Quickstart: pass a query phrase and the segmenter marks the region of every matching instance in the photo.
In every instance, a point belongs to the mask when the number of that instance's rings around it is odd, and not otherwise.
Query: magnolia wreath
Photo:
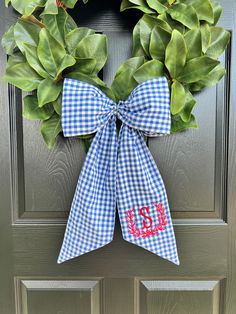
[[[110,87],[105,82],[99,78],[99,73],[107,62],[107,38],[105,34],[97,34],[96,30],[85,27],[78,27],[68,12],[76,5],[77,0],[64,0],[63,2],[55,0],[5,0],[6,7],[10,5],[21,15],[13,26],[9,28],[2,38],[2,45],[8,57],[6,72],[4,76],[5,81],[28,93],[23,100],[23,116],[28,119],[35,120],[41,120],[41,133],[49,149],[55,145],[58,134],[62,131],[61,124],[61,108],[63,81],[65,77],[87,82],[99,88],[109,97],[114,100],[125,100],[132,90],[139,84],[155,77],[163,76],[167,78],[171,94],[171,133],[178,132],[190,128],[197,128],[197,123],[192,111],[196,103],[193,93],[198,92],[206,87],[215,85],[225,74],[225,69],[218,59],[225,49],[230,39],[230,33],[222,28],[216,25],[221,15],[222,9],[219,3],[211,0],[122,0],[120,10],[136,9],[144,13],[133,29],[133,46],[132,57],[124,62],[118,70]],[[85,6],[87,1],[83,0]]]

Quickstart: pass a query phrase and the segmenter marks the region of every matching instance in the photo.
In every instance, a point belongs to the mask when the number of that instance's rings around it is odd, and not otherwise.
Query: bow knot
[[[73,200],[62,247],[58,259],[59,263],[101,247],[111,242],[113,237],[117,205],[123,236],[125,240],[142,247],[175,263],[179,263],[174,234],[165,187],[160,174],[143,138],[143,134],[154,136],[170,133],[170,127],[171,123],[169,89],[166,77],[159,77],[147,81],[137,86],[126,100],[121,100],[116,103],[105,95],[101,90],[91,84],[71,79],[65,79],[63,88],[62,111],[62,127],[64,136],[74,136],[96,133],[82,169]],[[116,121],[117,117],[123,122],[117,139]]]

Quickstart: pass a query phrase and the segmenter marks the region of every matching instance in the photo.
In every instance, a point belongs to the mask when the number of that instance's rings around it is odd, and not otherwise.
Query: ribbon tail
[[[116,209],[116,173],[117,151],[117,143],[116,124],[113,116],[104,127],[96,134],[88,153],[80,175],[75,194],[73,199],[62,246],[59,255],[57,262],[59,264],[65,261],[81,255],[99,248],[111,242],[113,238]]]
[[[174,263],[179,265],[179,260],[176,245],[175,237],[165,187],[159,171],[151,154],[145,143],[142,133],[123,124],[120,131],[118,149],[117,197],[119,217],[120,219],[123,237],[127,241],[132,243],[152,252],[157,255]]]

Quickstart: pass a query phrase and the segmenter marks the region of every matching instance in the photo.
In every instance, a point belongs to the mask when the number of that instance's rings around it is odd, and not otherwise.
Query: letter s
[[[143,229],[146,228],[150,228],[152,226],[153,222],[152,218],[151,217],[144,214],[143,211],[145,210],[147,214],[149,211],[149,206],[145,206],[141,208],[140,211],[140,215],[149,220],[150,223],[151,224],[147,225],[145,220],[142,220],[143,225]]]

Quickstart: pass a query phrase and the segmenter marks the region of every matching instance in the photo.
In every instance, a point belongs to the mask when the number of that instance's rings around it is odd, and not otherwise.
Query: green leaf
[[[45,3],[45,0],[30,0],[32,1],[26,0],[11,0],[11,4],[14,8],[16,10],[23,15],[24,15],[28,16],[32,14],[36,8],[41,7],[43,7]],[[10,1],[7,2],[7,3],[8,4]]]
[[[196,57],[200,57],[202,53],[202,42],[200,29],[192,29],[185,33],[184,37],[187,49],[187,60],[192,59]]]
[[[212,4],[210,0],[185,0],[184,3],[188,5],[192,5],[196,11],[199,20],[203,20],[206,21],[211,24],[214,22],[214,17],[213,8]]]
[[[190,91],[186,90],[185,91],[185,102],[183,110],[179,113],[179,114],[181,118],[184,122],[189,122],[189,121],[191,117],[191,113],[193,108],[196,103],[196,101],[194,97],[193,96]]]
[[[56,113],[54,113],[49,119],[42,122],[41,127],[41,132],[45,142],[47,145],[50,150],[54,145],[55,145],[58,134],[62,131],[61,124],[60,116]]]
[[[178,80],[182,82],[188,83],[192,83],[202,79],[216,66],[220,63],[220,62],[210,58],[206,56],[202,56],[188,61],[185,66],[182,72],[178,77]]]
[[[139,83],[141,83],[145,81],[156,77],[163,76],[163,69],[164,65],[159,61],[157,60],[153,60],[145,62],[143,65],[142,65],[134,72],[133,76],[135,80]]]
[[[140,22],[140,39],[142,47],[144,50],[147,56],[150,56],[150,52],[149,49],[152,31],[155,27],[158,27],[163,37],[165,36],[164,33],[171,33],[172,30],[171,29],[167,23],[165,21],[159,20],[150,16],[146,15],[145,15],[140,19],[139,24]]]
[[[34,47],[37,47],[39,42],[39,34],[41,29],[40,26],[29,21],[23,19],[19,19],[17,23],[15,24],[14,29],[14,37],[17,45],[22,52],[26,51],[25,50],[25,44],[27,44]]]
[[[200,27],[202,42],[202,51],[204,54],[207,50],[210,44],[211,40],[211,33],[210,28],[208,24],[204,24]]]
[[[37,96],[35,95],[26,95],[23,100],[24,104],[23,113],[23,117],[27,119],[34,120],[45,120],[49,119],[52,115],[54,111],[52,106],[51,104],[47,105],[46,105],[42,108],[39,107],[38,104]]]
[[[189,128],[198,128],[198,124],[197,123],[194,115],[192,113],[188,122],[184,122],[179,115],[172,117],[171,124],[171,133],[174,133],[183,131]]]
[[[206,52],[206,54],[213,58],[217,58],[223,53],[227,46],[229,42],[230,38],[230,33],[222,28],[213,26],[214,27],[210,27],[211,37],[211,42]]]
[[[132,1],[126,0],[122,0],[121,4],[120,9],[121,12],[126,10],[129,9],[136,9],[140,10],[145,13],[150,14],[155,13],[155,11],[154,11],[148,7],[144,1],[142,5],[136,5],[132,3],[130,2]]]
[[[107,38],[105,35],[97,34],[93,34],[82,39],[79,43],[76,48],[76,57],[81,58],[92,58],[96,60],[96,68],[97,72],[101,70],[105,64],[107,60]]]
[[[46,14],[49,15],[54,15],[58,14],[58,9],[57,5],[56,0],[47,0],[45,6],[44,10],[41,14],[41,16],[46,15]]]
[[[225,68],[220,64],[219,64],[200,80],[195,83],[191,84],[190,87],[191,91],[199,91],[203,89],[204,87],[208,87],[216,85],[221,79],[225,74],[226,72]]]
[[[173,80],[173,82],[171,86],[171,113],[174,115],[178,113],[184,108],[185,102],[185,90],[182,84],[176,80]]]
[[[133,49],[132,54],[134,57],[141,56],[145,56],[146,54],[141,44],[141,40],[140,27],[140,20],[135,26],[133,30]]]
[[[212,2],[214,17],[214,21],[213,25],[216,25],[221,16],[222,12],[222,6],[216,1],[212,1],[211,4]]]
[[[6,70],[6,72],[3,78],[6,81],[27,92],[32,91],[37,88],[39,84],[42,79],[41,78],[28,64],[29,63],[19,63],[17,64],[12,66],[8,66]]]
[[[37,54],[37,48],[33,46],[26,44],[24,46],[24,54],[29,64],[41,77],[46,78],[48,77],[48,73],[45,70],[40,62],[38,57]]]
[[[63,70],[72,66],[76,63],[76,59],[74,58],[70,55],[66,54],[62,60],[60,66],[58,68],[56,78],[58,79],[61,74]]]
[[[186,61],[187,50],[184,38],[182,34],[181,34],[176,30],[175,29],[172,33],[171,39],[166,48],[165,63],[166,66],[172,78],[177,78],[177,76],[181,73]]]
[[[37,48],[39,41],[39,35],[41,28],[37,25],[28,21],[21,19],[15,24],[14,29],[14,37],[16,41],[16,43],[18,47],[25,56],[30,66],[41,76],[45,78],[48,76],[47,72],[46,72],[41,63],[37,55]]]
[[[154,10],[158,13],[160,14],[164,13],[167,9],[167,7],[162,4],[157,0],[146,0],[146,1],[150,8]]]
[[[2,46],[7,54],[9,55],[13,54],[14,49],[16,46],[16,44],[14,36],[14,27],[13,24],[3,36],[1,42]]]
[[[166,12],[157,16],[157,20],[161,20],[167,23],[170,28],[170,33],[175,29],[179,31],[183,35],[186,30],[185,26],[181,23],[176,20],[172,19],[170,15]]]
[[[191,5],[187,5],[180,3],[179,3],[172,5],[167,11],[173,19],[178,21],[187,27],[191,29],[199,27],[199,22],[196,11]]]
[[[72,67],[68,69],[69,73],[72,72],[79,72],[88,75],[97,75],[96,65],[97,63],[95,59],[91,58],[76,58],[76,64]]]
[[[22,63],[26,63],[26,60],[23,54],[19,51],[18,52],[14,52],[11,56],[9,56],[7,64],[7,67],[11,67],[17,64]]]
[[[131,92],[138,84],[134,78],[133,76],[137,69],[143,64],[145,60],[144,57],[135,57],[125,61],[119,68],[112,83],[111,88],[116,98],[117,99],[121,100],[125,100]]]
[[[65,24],[67,17],[68,13],[64,10],[61,8],[59,8],[57,14],[45,14],[42,19],[42,22],[45,26],[51,35],[52,36],[59,42],[64,46],[65,42],[64,40]],[[52,0],[54,1],[56,0]]]
[[[62,89],[62,85],[58,83],[55,83],[51,78],[47,78],[42,81],[41,82],[38,87],[37,94],[38,99],[39,107],[43,107],[44,105],[53,101],[57,99]]]
[[[59,44],[59,42],[53,38],[45,28],[44,28],[40,30],[39,39],[40,37],[39,42],[37,49],[38,57],[41,63],[47,72],[54,78],[56,77],[62,61],[66,54],[66,52],[63,46]]]
[[[60,94],[56,100],[52,102],[53,107],[56,113],[61,116],[62,106],[62,94]],[[47,106],[46,104],[43,108],[46,106]]]
[[[86,27],[82,27],[74,29],[65,36],[66,45],[69,52],[74,56],[75,56],[76,48],[80,41],[84,38],[90,35],[95,34],[95,31]]]
[[[165,59],[165,53],[167,45],[169,42],[171,37],[170,33],[163,29],[158,26],[156,26],[152,31],[150,41],[150,45],[149,49],[151,57],[154,59],[155,59],[159,60],[163,62]]]

